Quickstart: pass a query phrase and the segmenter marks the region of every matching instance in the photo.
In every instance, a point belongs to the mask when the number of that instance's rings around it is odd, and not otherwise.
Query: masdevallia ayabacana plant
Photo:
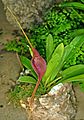
[[[53,38],[51,34],[49,34],[46,40],[46,53],[47,65],[47,69],[45,74],[42,78],[41,84],[44,86],[43,88],[43,90],[45,86],[46,91],[44,92],[46,93],[50,91],[52,87],[61,82],[63,83],[66,82],[72,82],[77,81],[84,82],[84,65],[82,64],[72,66],[64,70],[62,69],[64,65],[73,55],[74,57],[74,55],[76,51],[77,47],[81,46],[84,42],[84,35],[81,35],[74,38],[70,44],[65,47],[64,47],[63,43],[60,44],[55,48],[54,49]],[[32,77],[30,76],[20,76],[18,81],[23,82],[31,83],[32,84],[36,84],[37,79],[37,75],[36,77],[35,73],[32,68],[31,63],[29,59],[23,56],[21,56],[21,60],[23,65],[28,69],[31,71]]]
[[[54,44],[52,35],[50,33],[48,36],[46,40],[46,54],[47,66],[45,60],[41,57],[37,50],[34,48],[33,47],[31,43],[25,33],[20,24],[9,8],[8,9],[16,20],[23,33],[28,41],[29,45],[30,45],[31,51],[33,54],[32,59],[30,60],[24,56],[21,56],[21,60],[23,65],[30,71],[30,74],[26,76],[20,76],[18,80],[18,81],[23,83],[24,82],[34,85],[36,84],[36,85],[32,94],[30,101],[30,107],[31,107],[34,100],[34,97],[36,92],[39,85],[40,83],[40,88],[41,86],[43,90],[45,87],[45,92],[44,94],[50,91],[52,87],[61,82],[63,83],[66,82],[80,81],[83,82],[84,80],[84,65],[82,64],[73,66],[68,68],[64,70],[62,70],[63,67],[66,62],[75,54],[77,47],[80,47],[84,42],[84,35],[80,35],[76,37],[72,40],[70,44],[65,47],[64,47],[63,43],[61,43],[55,48],[54,49]]]

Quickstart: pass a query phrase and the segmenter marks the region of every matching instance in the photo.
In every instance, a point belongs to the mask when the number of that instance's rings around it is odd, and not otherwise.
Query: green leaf
[[[82,10],[84,10],[84,4],[83,4],[79,2],[65,2],[67,3],[60,4],[59,7],[71,7],[76,8]]]
[[[23,76],[19,77],[18,81],[21,82],[29,83],[32,84],[36,84],[36,81],[33,77],[29,76]]]
[[[63,79],[65,79],[76,76],[77,75],[84,74],[84,65],[74,65],[76,66],[72,66],[68,68],[63,71],[62,71],[61,75],[62,74]]]
[[[79,0],[83,3],[84,3],[84,0]]]
[[[64,62],[65,60],[65,63],[74,56],[78,48],[81,47],[84,42],[84,35],[82,35],[75,37],[71,42],[71,43],[65,47],[65,52],[63,58],[61,62]]]
[[[76,51],[78,48],[79,47],[84,43],[84,35],[79,36],[75,37],[69,45],[65,47],[65,52],[64,50],[64,47],[62,46],[61,45],[61,44],[57,47],[53,54],[51,59],[48,64],[46,73],[45,74],[43,78],[43,82],[44,81],[46,80],[45,85],[48,84],[48,83],[53,81],[56,76],[63,66],[69,59],[73,57],[76,52]]]
[[[52,55],[52,57],[49,62],[47,66],[47,69],[45,74],[43,78],[43,82],[45,79],[46,83],[47,84],[50,80],[51,82],[50,78],[52,77],[53,80],[54,78],[57,74],[58,73],[58,69],[57,68],[59,64],[61,61],[64,51],[64,46],[62,42],[61,44],[59,44]]]
[[[62,83],[69,82],[84,82],[84,74],[80,74],[82,75],[78,75],[64,80],[65,79],[60,80],[60,82],[64,82]]]
[[[84,33],[84,29],[78,29],[74,30],[74,32],[70,35],[73,37],[75,37],[79,35],[83,35]]]
[[[32,69],[33,69],[31,65],[31,61],[26,57],[24,56],[19,57],[21,58],[21,61],[22,63],[26,68],[31,70]]]
[[[19,57],[21,58],[21,61],[22,63],[26,68],[31,70],[33,76],[37,79],[37,76],[32,67],[31,62],[29,59],[24,56]]]
[[[53,40],[53,38],[51,34],[49,34],[46,40],[46,54],[47,62],[50,60],[52,53],[54,49]]]

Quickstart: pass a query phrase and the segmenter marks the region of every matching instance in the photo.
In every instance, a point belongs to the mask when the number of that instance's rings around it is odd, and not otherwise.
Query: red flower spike
[[[44,59],[43,59],[35,48],[32,49],[33,53],[33,58],[31,60],[32,66],[36,73],[38,77],[38,80],[41,80],[43,76],[46,71],[46,63]]]
[[[42,78],[46,71],[46,63],[44,59],[43,59],[35,48],[32,48],[33,54],[33,58],[32,56],[31,62],[32,66],[36,73],[38,77],[38,80],[35,87],[30,100],[29,105],[32,111],[32,104],[34,101],[34,97],[37,89],[39,85]]]

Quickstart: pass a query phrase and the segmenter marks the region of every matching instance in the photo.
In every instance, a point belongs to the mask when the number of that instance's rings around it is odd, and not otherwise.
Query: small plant
[[[80,36],[74,38],[70,44],[64,48],[64,47],[63,43],[59,44],[54,50],[53,47],[54,49],[53,38],[51,34],[49,34],[46,41],[46,53],[47,65],[47,69],[45,75],[43,77],[41,83],[43,85],[39,87],[45,86],[43,87],[46,90],[45,93],[49,92],[53,86],[54,86],[60,82],[71,82],[78,81],[83,82],[84,78],[84,65],[82,64],[77,65],[73,66],[70,67],[64,70],[63,69],[64,63],[65,65],[67,61],[73,56],[74,56],[75,53],[78,46],[81,46],[84,42],[84,35]],[[23,56],[21,60],[22,62],[22,63],[26,68],[30,70],[33,77],[31,78],[31,76],[20,76],[19,80],[17,81],[23,82],[27,82],[33,84],[35,84],[35,81],[37,81],[37,78],[34,76],[33,76],[34,72],[32,72],[33,70],[28,66],[31,66],[31,63],[30,63],[28,58],[24,57]]]
[[[13,51],[18,53],[19,54],[23,55],[27,54],[28,50],[29,50],[29,46],[27,44],[27,40],[25,40],[25,38],[20,37],[20,39],[18,40],[16,39],[10,42],[7,42],[9,43],[5,45],[5,49],[7,49],[7,51]]]
[[[9,8],[8,8],[11,13],[16,20],[19,25],[29,44],[31,49],[31,51],[33,54],[31,61],[27,58],[23,56],[21,56],[21,60],[23,65],[30,71],[29,74],[30,75],[20,76],[18,80],[18,81],[24,83],[24,82],[30,84],[36,85],[32,94],[32,96],[30,100],[30,107],[31,107],[33,102],[36,91],[38,92],[37,89],[39,87],[39,83],[41,89],[38,90],[44,91],[44,87],[45,88],[45,92],[40,94],[43,94],[48,93],[51,89],[52,87],[61,82],[63,83],[68,82],[72,82],[77,81],[83,82],[84,80],[84,65],[82,64],[77,65],[73,66],[70,67],[64,70],[63,71],[63,67],[67,62],[67,61],[75,55],[77,48],[83,45],[84,43],[84,35],[80,35],[74,38],[70,43],[70,44],[65,47],[64,47],[63,43],[60,43],[57,47],[55,46],[54,45],[53,37],[50,33],[48,36],[46,40],[46,54],[47,66],[47,70],[46,68],[46,64],[45,60],[41,57],[37,50],[33,47],[30,41],[27,36],[23,30],[21,26],[14,15],[12,13]]]
[[[70,44],[65,47],[64,47],[63,43],[59,44],[56,48],[52,47],[54,46],[53,42],[53,38],[51,34],[49,34],[46,40],[46,53],[47,65],[47,69],[45,74],[40,82],[40,84],[36,93],[36,96],[39,97],[41,95],[48,93],[51,89],[54,86],[61,82],[63,83],[68,82],[79,82],[81,83],[81,87],[83,87],[84,79],[84,65],[82,64],[72,66],[64,70],[63,71],[63,67],[70,58],[73,57],[76,52],[76,49],[84,43],[84,35],[75,37]],[[18,96],[22,96],[22,98],[24,98],[26,93],[26,97],[27,97],[31,96],[35,85],[37,82],[38,78],[35,72],[32,67],[31,62],[27,57],[23,56],[21,56],[21,61],[23,65],[29,72],[29,74],[27,75],[23,75],[19,77],[18,82],[22,83],[22,85],[18,85],[17,88],[23,89],[23,90],[19,91],[18,94],[16,89],[12,92],[12,96],[13,95],[17,93]],[[23,97],[22,95],[22,92],[20,92],[23,91],[24,93]],[[24,85],[26,89],[25,91],[24,88]],[[21,97],[19,98],[20,99]]]

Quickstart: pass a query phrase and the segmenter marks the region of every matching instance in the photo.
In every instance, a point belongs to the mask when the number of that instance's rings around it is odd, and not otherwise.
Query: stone
[[[72,84],[67,83],[63,85],[58,89],[57,89],[55,93],[57,94],[50,95],[52,94],[47,94],[43,95],[38,99],[35,98],[33,105],[33,108],[31,112],[29,106],[28,104],[29,99],[28,97],[28,100],[25,102],[21,104],[25,104],[26,106],[25,108],[29,118],[28,120],[73,120],[76,114],[76,100],[73,89],[72,88]]]
[[[43,20],[42,18],[43,16],[47,11],[49,9],[55,4],[58,2],[63,1],[61,0],[2,0],[3,4],[4,4],[4,8],[6,13],[7,20],[13,25],[17,28],[18,28],[17,25],[16,21],[14,20],[7,8],[7,6],[8,6],[18,19],[20,22],[23,28],[30,28],[33,24],[34,23],[36,24],[42,22]]]

